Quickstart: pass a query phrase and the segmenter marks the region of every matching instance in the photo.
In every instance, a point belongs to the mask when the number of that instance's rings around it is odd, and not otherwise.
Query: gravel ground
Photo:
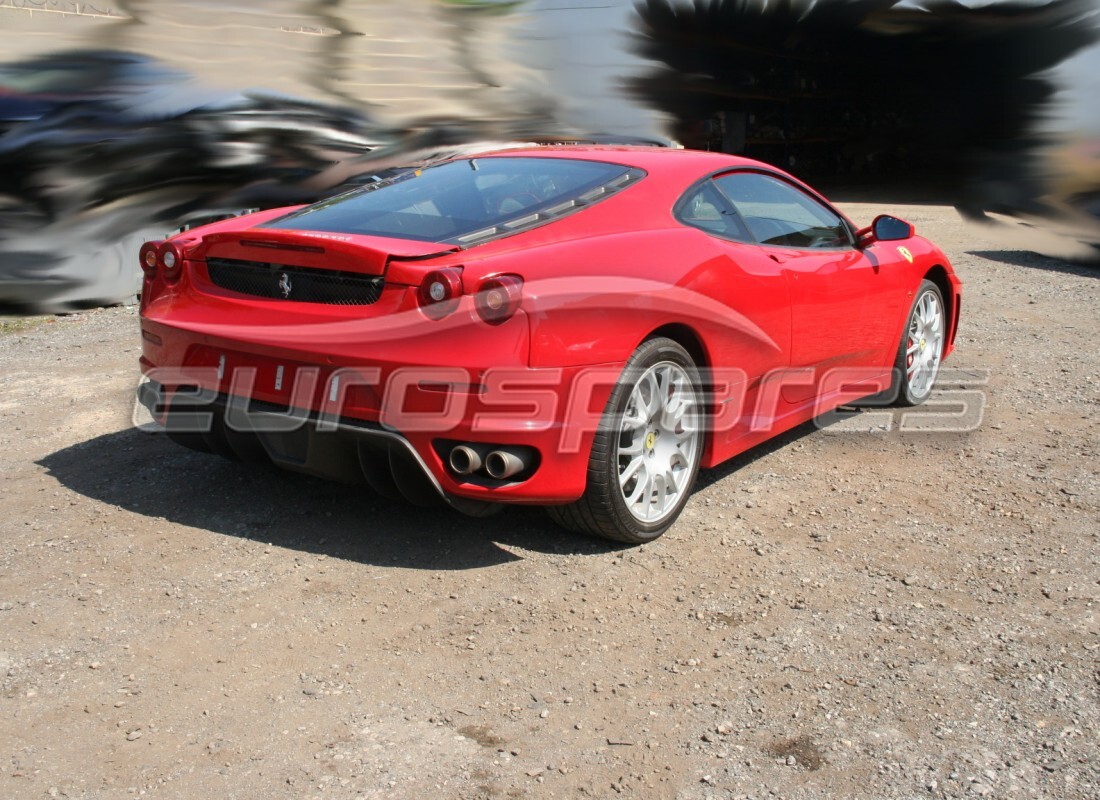
[[[536,509],[511,509],[485,520],[388,504],[356,488],[220,461],[136,430],[130,425],[138,348],[136,310],[115,308],[5,328],[0,343],[0,468],[3,472],[0,568],[0,797],[433,798],[437,800],[514,797],[785,798],[1100,797],[1100,690],[1098,429],[1100,271],[1006,248],[998,230],[967,230],[947,207],[915,206],[896,209],[948,250],[966,286],[963,321],[948,383],[987,400],[980,425],[968,434],[885,431],[877,414],[828,428],[807,425],[704,476],[682,520],[656,544],[625,549],[562,532]],[[881,206],[846,205],[855,220],[868,220]]]

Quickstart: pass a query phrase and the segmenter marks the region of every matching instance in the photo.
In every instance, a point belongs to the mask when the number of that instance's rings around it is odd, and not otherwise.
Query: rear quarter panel
[[[784,282],[759,272],[763,258],[756,247],[745,246],[743,258],[738,258],[737,250],[695,229],[672,225],[652,231],[635,230],[547,243],[467,265],[476,273],[515,272],[525,278],[523,306],[531,328],[531,367],[575,366],[624,362],[650,332],[671,323],[689,327],[701,342],[709,365],[735,365],[751,375],[785,362],[790,333],[788,299]]]

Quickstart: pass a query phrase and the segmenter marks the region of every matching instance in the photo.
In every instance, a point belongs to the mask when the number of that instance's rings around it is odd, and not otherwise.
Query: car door
[[[707,178],[690,188],[676,205],[673,213],[681,223],[697,230],[697,240],[691,243],[692,261],[700,265],[680,283],[701,298],[716,301],[730,310],[721,321],[718,314],[710,315],[712,324],[706,336],[711,352],[713,369],[721,373],[729,391],[723,402],[729,403],[726,416],[731,425],[715,431],[719,441],[736,438],[756,424],[757,401],[762,385],[781,377],[790,363],[791,322],[789,281],[782,266],[752,240],[751,234],[729,202],[715,186],[712,178]],[[773,408],[765,412],[770,421]]]
[[[807,378],[789,381],[782,394],[788,402],[799,402],[815,396],[833,368],[841,368],[849,374],[886,372],[892,351],[889,341],[900,313],[899,271],[889,269],[857,247],[847,222],[830,207],[780,176],[758,171],[736,171],[716,177],[715,184],[729,200],[759,245],[788,279],[791,304],[791,370],[813,373]]]

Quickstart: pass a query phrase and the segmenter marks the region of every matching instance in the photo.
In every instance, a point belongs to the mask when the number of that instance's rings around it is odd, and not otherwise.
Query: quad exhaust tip
[[[483,465],[482,455],[475,448],[465,445],[459,445],[452,449],[449,456],[449,463],[451,468],[456,474],[464,476],[472,474],[481,469]]]
[[[498,480],[506,479],[523,471],[527,466],[526,461],[518,455],[504,450],[496,450],[489,453],[486,457],[484,467],[489,476]]]
[[[497,449],[486,452],[487,448],[470,444],[458,445],[451,449],[448,460],[451,471],[460,476],[468,476],[479,473],[496,480],[505,480],[525,471],[532,465],[532,454],[526,452],[530,448],[519,448],[515,450]]]

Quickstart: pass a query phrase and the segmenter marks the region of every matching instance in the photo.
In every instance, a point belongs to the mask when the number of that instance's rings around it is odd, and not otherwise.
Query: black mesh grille
[[[268,263],[226,259],[209,259],[207,266],[211,282],[224,289],[252,296],[291,301],[345,305],[365,305],[375,303],[381,295],[384,282],[383,277],[367,276],[358,273],[289,266]]]

